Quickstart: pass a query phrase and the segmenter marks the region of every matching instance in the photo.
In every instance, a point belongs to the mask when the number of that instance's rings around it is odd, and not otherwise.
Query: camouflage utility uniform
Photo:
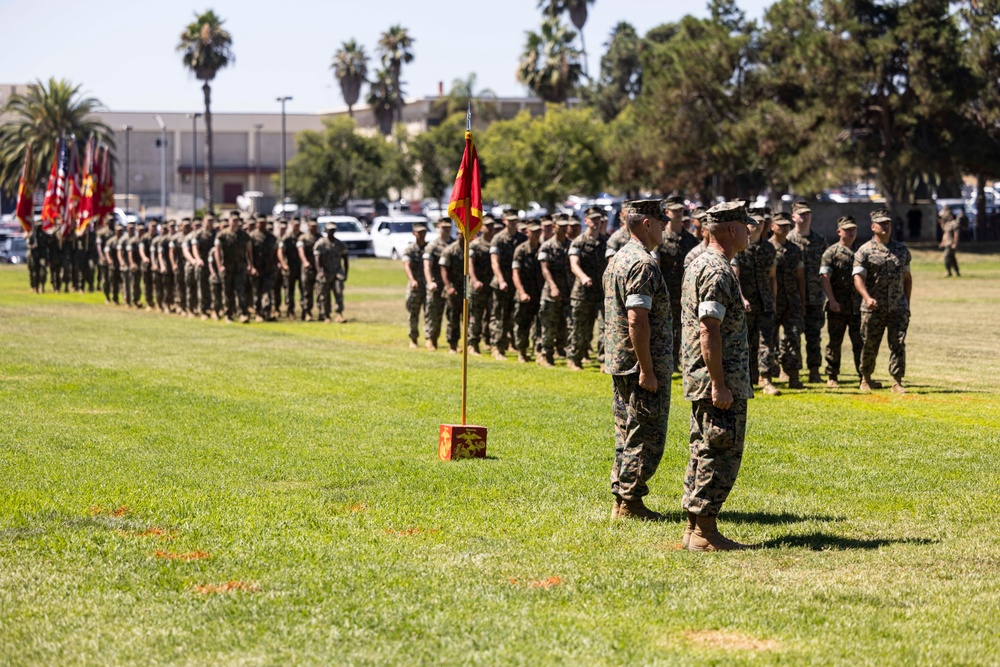
[[[788,241],[795,244],[801,250],[806,286],[806,303],[803,328],[806,345],[806,363],[811,377],[818,375],[823,359],[821,343],[823,325],[825,321],[824,312],[825,296],[822,289],[819,271],[823,255],[828,245],[824,237],[815,231],[811,231],[807,236],[803,236],[794,228],[788,235]]]
[[[247,260],[246,247],[250,237],[241,229],[235,231],[227,230],[220,233],[216,236],[215,244],[219,249],[222,262],[220,269],[224,297],[226,317],[232,319],[238,310],[241,317],[249,315],[246,300]]]
[[[512,235],[505,228],[495,235],[490,246],[490,255],[497,255],[503,279],[507,285],[507,291],[500,290],[500,276],[494,275],[491,281],[492,300],[490,318],[490,337],[495,350],[504,353],[510,345],[513,332],[514,306],[516,299],[516,290],[513,284],[511,266],[515,249],[527,240],[526,236],[519,232]]]
[[[875,310],[870,310],[865,304],[861,303],[861,331],[863,342],[861,357],[861,373],[865,376],[870,376],[874,370],[878,351],[884,333],[888,328],[889,364],[889,373],[896,381],[901,381],[906,371],[905,341],[910,317],[910,308],[904,289],[904,277],[910,270],[911,254],[903,243],[893,240],[884,245],[876,238],[862,245],[854,255],[853,274],[863,276],[868,293],[877,303]]]
[[[666,282],[671,306],[673,329],[673,357],[675,364],[679,364],[680,356],[681,328],[680,306],[684,267],[684,261],[688,254],[699,245],[699,240],[686,230],[682,229],[680,233],[675,233],[665,226],[662,243],[657,249],[658,261]]]
[[[468,344],[472,347],[477,349],[482,341],[489,346],[491,339],[489,328],[489,318],[491,298],[491,284],[493,275],[490,257],[490,243],[480,234],[470,244],[470,263],[474,268],[476,277],[482,284],[478,290],[474,285],[470,285],[469,313],[470,317],[469,334]]]
[[[751,309],[746,315],[749,353],[749,368],[752,383],[756,384],[761,376],[772,380],[772,370],[776,364],[774,332],[775,328],[775,299],[770,278],[770,272],[775,266],[776,251],[774,245],[762,238],[759,242],[750,244],[748,248],[735,256],[730,264],[738,269],[740,286],[744,297],[750,303]]]
[[[442,273],[446,273],[455,293],[449,295],[446,291],[442,292],[445,303],[444,318],[447,324],[446,333],[446,339],[450,349],[457,349],[461,336],[462,329],[461,320],[463,312],[464,278],[464,241],[460,238],[447,245],[442,252],[438,262]]]
[[[515,249],[512,261],[512,271],[516,268],[523,289],[530,298],[528,302],[523,302],[518,297],[513,281],[509,282],[511,291],[515,296],[516,304],[514,314],[515,327],[514,332],[514,343],[517,351],[525,357],[529,356],[531,343],[531,328],[539,311],[543,279],[538,254],[539,247],[532,248],[530,242],[526,240]]]
[[[541,244],[538,253],[538,261],[546,267],[558,291],[558,296],[554,296],[548,280],[544,281],[542,292],[540,313],[542,326],[543,354],[551,363],[557,349],[565,350],[568,336],[568,329],[564,311],[567,300],[570,296],[570,273],[568,247],[568,240],[561,241],[554,237]]]
[[[203,227],[194,238],[193,249],[197,250],[198,255],[204,264],[198,267],[197,280],[199,301],[198,305],[201,313],[206,315],[211,311],[216,310],[213,306],[213,297],[211,279],[211,272],[209,266],[209,258],[211,257],[217,231]]]
[[[310,261],[301,265],[301,279],[300,288],[301,292],[300,305],[300,318],[304,320],[307,316],[311,318],[314,304],[315,290],[316,268]],[[307,260],[314,258],[314,246],[317,240],[311,233],[307,231],[299,236],[296,242],[296,256],[298,256],[298,249],[302,250]]]
[[[835,313],[826,305],[827,326],[829,339],[825,355],[827,376],[835,377],[840,374],[841,352],[845,331],[849,334],[853,354],[855,371],[860,374],[860,366],[862,343],[860,328],[861,317],[860,296],[853,286],[853,275],[854,251],[839,242],[827,248],[822,257],[820,269],[820,274],[828,276],[833,294],[840,307],[840,312]]]
[[[572,308],[573,338],[568,357],[579,365],[587,353],[593,339],[595,323],[600,315],[603,319],[604,299],[602,280],[607,263],[606,256],[606,244],[602,238],[583,233],[571,242],[569,253],[570,258],[577,256],[580,268],[591,280],[591,285],[587,288],[577,277],[573,283],[570,298]],[[598,342],[598,356],[603,359],[603,335]]]
[[[690,458],[684,480],[683,509],[700,516],[717,516],[733,487],[742,462],[747,414],[747,402],[753,395],[749,369],[749,347],[745,314],[738,281],[727,258],[717,249],[709,248],[691,264],[685,273],[682,291],[682,368],[685,399],[692,402],[690,445]],[[732,394],[733,402],[729,409],[719,409],[712,402],[712,382],[702,351],[700,324],[707,317],[719,320],[722,343],[722,365],[726,386]]]
[[[773,346],[780,353],[776,361],[786,373],[798,372],[802,368],[801,353],[801,334],[803,325],[801,296],[797,276],[797,270],[803,267],[800,248],[789,241],[782,245],[772,237],[770,242],[775,249],[775,259],[777,283],[777,293],[775,307],[775,320]],[[778,364],[774,363],[770,369],[772,378],[779,373]]]
[[[331,320],[331,291],[336,307],[336,313],[341,314],[344,309],[343,292],[346,273],[343,260],[347,257],[348,247],[339,239],[322,236],[316,243],[313,249],[318,270],[317,281],[319,318],[323,320]]]
[[[437,287],[432,289],[430,283],[426,286],[425,319],[424,337],[426,341],[430,341],[436,347],[440,335],[445,306],[445,300],[443,295],[444,285],[440,272],[440,259],[446,247],[451,243],[451,239],[444,239],[440,236],[432,242],[426,245],[422,257],[423,261],[429,263],[431,275]]]
[[[408,283],[405,303],[408,314],[409,325],[408,337],[415,344],[419,335],[420,314],[425,304],[426,292],[426,279],[423,269],[423,259],[424,248],[415,241],[405,248],[402,258],[402,262],[409,265],[417,286],[413,289]]]
[[[272,320],[272,299],[277,270],[277,238],[270,232],[256,229],[248,234],[252,245],[252,258],[256,274],[250,277],[252,299],[255,315],[260,318],[266,320]]]

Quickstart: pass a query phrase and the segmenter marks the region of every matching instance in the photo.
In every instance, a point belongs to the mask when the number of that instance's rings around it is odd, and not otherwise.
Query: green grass
[[[911,393],[904,397],[817,388],[752,400],[744,468],[720,523],[731,537],[768,547],[736,555],[679,552],[681,480],[686,459],[688,407],[675,380],[666,454],[651,484],[650,506],[670,512],[669,523],[612,525],[607,481],[613,449],[609,380],[592,369],[580,374],[472,359],[469,420],[490,427],[489,460],[445,463],[436,460],[437,425],[459,419],[460,371],[457,357],[405,349],[402,267],[397,263],[356,261],[347,288],[347,324],[229,325],[109,308],[95,295],[33,295],[22,268],[0,268],[0,665],[301,664],[754,664],[926,665],[1000,663],[1000,416],[997,405],[1000,255],[960,255],[964,278],[945,280],[935,252],[915,252],[915,291],[909,348]],[[195,586],[241,581],[256,590],[201,594]],[[207,553],[207,559],[185,561],[160,558],[155,553]],[[876,376],[886,380],[884,348]]]

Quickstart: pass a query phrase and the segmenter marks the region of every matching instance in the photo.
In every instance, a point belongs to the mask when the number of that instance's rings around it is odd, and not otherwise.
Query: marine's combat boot
[[[691,537],[696,525],[696,515],[690,512],[687,512],[686,524],[682,540],[682,549],[688,549]]]
[[[620,512],[621,500],[616,494],[614,497],[613,506],[611,514],[611,520],[618,520]]]
[[[697,516],[695,520],[695,526],[690,536],[687,549],[691,551],[730,551],[750,549],[750,546],[736,542],[725,537],[717,530],[717,520],[715,516]]]
[[[554,367],[554,361],[552,357],[551,353],[543,353],[538,355],[536,362],[539,366],[545,367],[549,368]]]
[[[791,389],[801,389],[805,388],[799,377],[798,371],[790,371],[788,375],[788,387]]]
[[[833,389],[839,388],[839,384],[837,375],[831,374],[827,382],[827,387]]]
[[[567,369],[573,371],[583,371],[582,367],[575,361],[572,359],[567,359]]]
[[[506,359],[504,352],[500,351],[499,348],[494,347],[492,354],[492,357],[496,360],[501,361],[505,361]]]
[[[761,377],[761,390],[765,395],[776,396],[780,396],[781,394],[780,390],[773,384],[770,378],[766,377]]]
[[[808,383],[821,383],[822,379],[820,373],[818,369],[809,369],[809,378]]]
[[[663,521],[665,517],[661,514],[651,510],[645,506],[641,498],[632,500],[621,499],[619,504],[618,519],[633,519],[645,521]]]
[[[862,376],[859,386],[859,391],[863,393],[870,393],[872,390],[870,377],[866,376]]]
[[[901,380],[894,378],[894,381],[890,391],[897,394],[902,395],[907,393],[905,388],[901,385]]]
[[[478,346],[472,345],[468,345],[468,354],[475,356],[482,356]]]

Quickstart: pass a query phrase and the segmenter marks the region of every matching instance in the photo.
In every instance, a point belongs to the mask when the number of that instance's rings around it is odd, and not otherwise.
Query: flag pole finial
[[[467,126],[466,128],[467,132],[471,131],[472,116],[471,103],[471,98],[468,103],[467,116]]]

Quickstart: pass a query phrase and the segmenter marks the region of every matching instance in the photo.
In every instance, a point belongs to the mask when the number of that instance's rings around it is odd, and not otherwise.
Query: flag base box
[[[440,424],[439,436],[438,458],[445,461],[450,460],[473,458],[486,458],[487,435],[487,428],[482,426],[447,424]]]

